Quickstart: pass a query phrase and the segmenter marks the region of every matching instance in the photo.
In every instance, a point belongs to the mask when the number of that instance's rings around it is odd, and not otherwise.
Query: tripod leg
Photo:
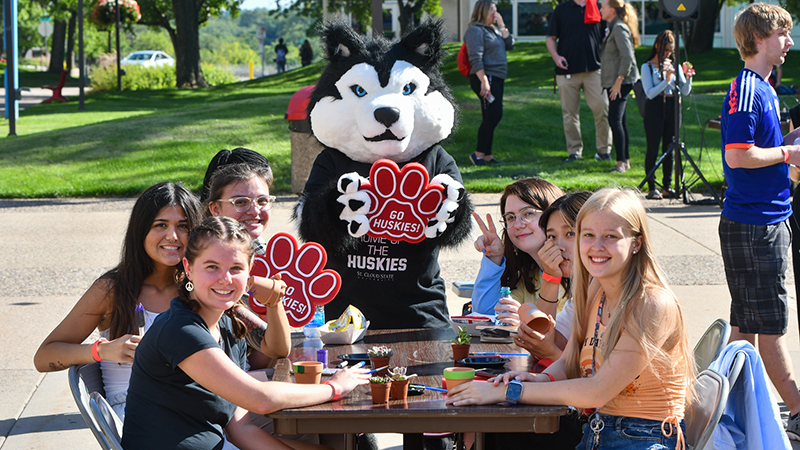
[[[681,145],[681,150],[686,158],[690,163],[698,176],[704,183],[707,188],[713,196],[717,204],[723,209],[724,205],[714,190],[703,175],[699,168],[690,156],[687,150]],[[683,202],[686,203],[686,201]]]
[[[647,174],[638,186],[638,189],[641,190],[645,183],[653,176],[656,171],[661,165],[663,161],[673,150],[675,143],[673,142],[668,146],[667,151],[663,153],[657,161],[653,168]]]

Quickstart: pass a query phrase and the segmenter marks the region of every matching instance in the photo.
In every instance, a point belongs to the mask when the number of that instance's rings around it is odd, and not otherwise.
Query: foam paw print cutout
[[[337,187],[342,195],[336,200],[345,206],[339,218],[348,222],[348,232],[356,238],[365,234],[377,238],[386,238],[390,240],[417,243],[426,238],[435,238],[445,231],[447,224],[453,222],[458,203],[464,197],[464,187],[445,173],[438,175],[431,181],[425,167],[417,163],[408,163],[401,169],[391,160],[382,159],[375,162],[371,168],[369,180],[361,177],[356,173],[345,174],[338,180]]]
[[[327,253],[321,245],[311,242],[299,246],[295,238],[288,233],[276,233],[267,244],[266,256],[256,255],[250,272],[252,276],[272,277],[279,273],[287,286],[283,302],[290,325],[294,327],[300,327],[312,321],[316,305],[328,304],[337,294],[341,286],[341,277],[336,271],[324,268],[327,261]],[[249,304],[252,310],[258,314],[266,314],[266,307],[250,295]]]

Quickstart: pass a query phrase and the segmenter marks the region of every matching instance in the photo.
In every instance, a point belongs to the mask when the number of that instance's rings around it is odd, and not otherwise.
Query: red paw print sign
[[[315,310],[314,306],[327,304],[336,296],[341,286],[341,277],[335,270],[324,269],[327,259],[327,253],[321,245],[311,242],[300,246],[292,235],[285,233],[277,233],[270,240],[267,246],[266,256],[256,255],[250,272],[252,276],[272,277],[279,273],[287,286],[283,302],[290,325],[294,327],[301,327],[311,321]],[[252,310],[258,314],[266,314],[266,308],[250,295],[249,303]]]
[[[429,184],[429,175],[425,167],[417,163],[408,163],[401,170],[395,162],[383,159],[374,163],[370,171],[369,181],[361,186],[360,192],[370,196],[371,209],[366,215],[368,222],[367,235],[377,238],[386,238],[396,241],[402,240],[416,244],[426,238],[426,227],[436,215],[445,197],[445,188],[440,184]]]

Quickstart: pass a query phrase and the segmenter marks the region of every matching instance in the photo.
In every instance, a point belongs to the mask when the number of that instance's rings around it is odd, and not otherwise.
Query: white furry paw
[[[355,193],[360,190],[362,185],[366,184],[368,181],[367,179],[362,177],[356,172],[353,172],[342,175],[337,182],[337,187],[338,191],[342,194],[351,194]]]
[[[441,184],[445,190],[445,198],[437,214],[435,219],[441,221],[448,223],[452,223],[455,219],[455,214],[458,207],[458,203],[464,198],[466,191],[463,185],[446,174],[439,174],[434,177],[431,182]]]

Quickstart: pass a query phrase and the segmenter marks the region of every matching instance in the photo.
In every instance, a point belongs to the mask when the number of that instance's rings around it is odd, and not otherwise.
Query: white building
[[[499,6],[499,10],[512,33],[518,41],[537,41],[545,39],[550,15],[554,9],[551,3],[526,0],[510,0],[510,6]],[[441,0],[448,42],[460,42],[468,25],[475,0]],[[663,30],[670,27],[670,24],[659,19],[659,8],[657,0],[636,0],[632,2],[638,10],[640,19],[640,33],[643,37],[643,45],[651,45],[655,37]],[[736,48],[732,32],[735,14],[748,5],[746,3],[732,7],[724,5],[716,25],[714,48]],[[399,10],[396,0],[384,1],[384,26],[385,32],[397,35],[400,29],[398,20]],[[800,36],[800,26],[794,26],[792,36]],[[768,0],[767,3],[778,3]]]

